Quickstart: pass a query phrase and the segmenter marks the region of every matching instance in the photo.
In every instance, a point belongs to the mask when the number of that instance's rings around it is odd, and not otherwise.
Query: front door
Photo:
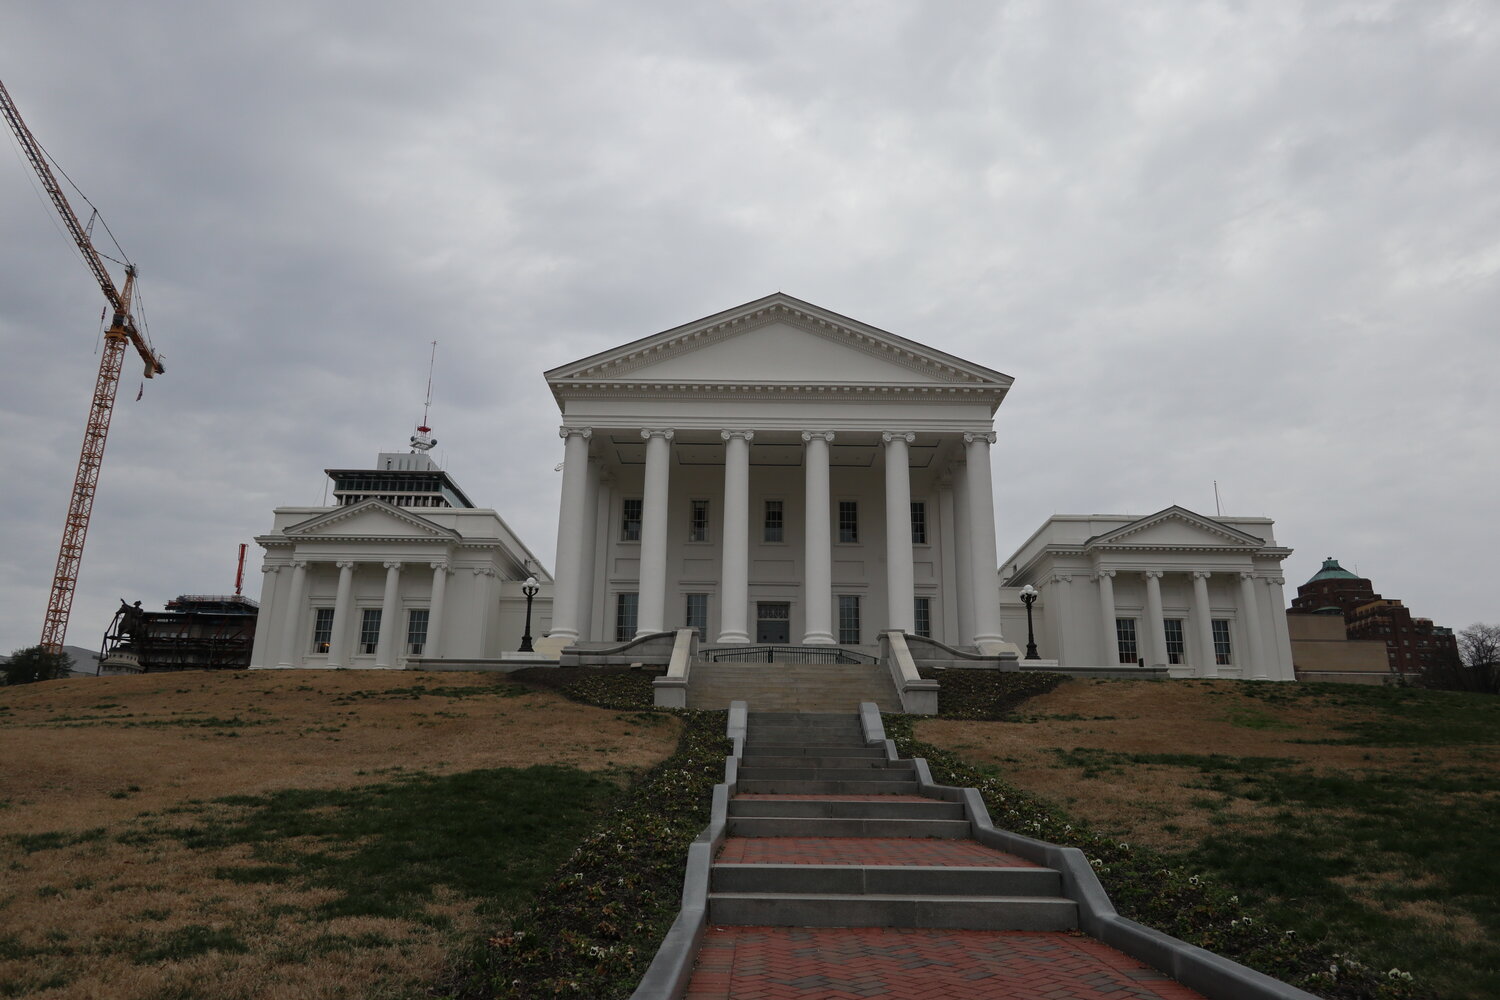
[[[789,602],[757,602],[757,622],[756,643],[773,645],[788,644],[790,640],[789,627]]]

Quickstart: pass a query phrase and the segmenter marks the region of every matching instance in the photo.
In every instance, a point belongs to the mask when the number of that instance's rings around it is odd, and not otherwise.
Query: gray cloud
[[[347,3],[14,5],[1,42],[6,83],[38,136],[94,199],[141,268],[147,315],[170,370],[133,403],[139,374],[126,366],[69,641],[91,645],[120,595],[157,605],[178,593],[229,590],[236,544],[268,528],[271,506],[320,501],[325,467],[362,463],[404,441],[421,409],[428,341],[440,340],[432,420],[448,467],[479,502],[495,506],[545,560],[555,544],[557,419],[541,370],[779,289],[1016,376],[1016,388],[998,414],[997,515],[1006,552],[1053,511],[1151,511],[1175,502],[1211,513],[1216,478],[1229,511],[1275,516],[1293,584],[1333,553],[1424,614],[1451,625],[1500,617],[1472,556],[1499,548],[1492,507],[1500,252],[1499,14],[1483,3],[1137,4],[663,3]],[[8,501],[0,569],[0,645],[29,645],[39,628],[92,380],[99,298],[15,156],[0,168],[0,335]]]

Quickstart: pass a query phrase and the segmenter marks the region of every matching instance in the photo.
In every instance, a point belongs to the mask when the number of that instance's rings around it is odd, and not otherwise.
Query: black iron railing
[[[746,662],[810,664],[874,664],[879,662],[876,657],[848,650],[838,646],[816,647],[784,645],[757,645],[699,649],[699,656],[709,662]]]

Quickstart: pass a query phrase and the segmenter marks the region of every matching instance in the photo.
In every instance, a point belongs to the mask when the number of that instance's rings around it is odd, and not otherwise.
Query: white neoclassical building
[[[401,668],[417,661],[497,660],[520,648],[527,603],[521,588],[528,577],[535,577],[539,592],[534,601],[532,632],[539,636],[549,626],[552,580],[535,557],[494,510],[475,507],[455,482],[424,453],[381,453],[374,468],[327,470],[333,485],[334,507],[284,507],[274,510],[272,531],[255,539],[265,550],[260,616],[251,658],[251,667]]]
[[[564,461],[551,637],[571,643],[610,643],[684,626],[696,627],[707,643],[873,644],[883,630],[898,629],[989,654],[1015,654],[1001,628],[991,470],[993,416],[1012,382],[1008,376],[779,293],[548,371],[545,376],[561,411]]]
[[[1271,519],[1260,517],[1209,517],[1175,506],[1150,515],[1057,515],[1048,520],[1001,566],[1007,608],[1018,609],[1017,589],[1029,585],[1041,593],[1033,609],[1040,655],[1067,667],[1114,667],[1125,665],[1165,668],[1171,676],[1222,677],[1274,680],[1294,680],[1281,563],[1292,551],[1277,544]],[[1024,612],[1009,611],[1007,620],[1024,622]]]

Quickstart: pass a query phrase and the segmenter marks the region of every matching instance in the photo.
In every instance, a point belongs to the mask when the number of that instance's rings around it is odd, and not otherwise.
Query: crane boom
[[[104,345],[42,631],[41,646],[52,652],[60,651],[65,638],[85,540],[92,510],[127,341],[133,345],[145,364],[145,378],[166,371],[148,341],[138,331],[130,312],[136,269],[127,263],[123,290],[118,291],[87,231],[80,223],[48,164],[42,149],[22,119],[6,88],[0,81],[0,110],[11,128],[114,312]]]

